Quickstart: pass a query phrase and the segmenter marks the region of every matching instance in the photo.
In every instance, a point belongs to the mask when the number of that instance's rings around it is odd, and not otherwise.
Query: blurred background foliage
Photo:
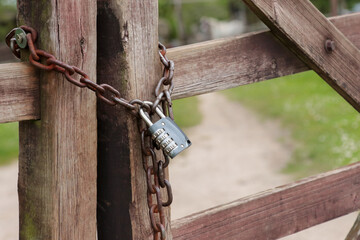
[[[14,1],[0,0],[0,41],[3,42],[7,33],[13,28],[16,26],[16,12],[17,14],[16,7],[16,1]]]
[[[209,17],[224,21],[230,21],[236,19],[240,19],[244,17],[248,27],[246,32],[260,29],[259,24],[264,28],[257,18],[245,5],[241,0],[159,0],[160,30],[160,37],[163,37],[162,41],[174,46],[190,43],[197,42],[194,36],[199,30],[199,26],[201,25],[201,19],[205,17]],[[355,5],[359,3],[359,0],[338,0],[340,13],[351,12]],[[330,5],[330,0],[310,0],[323,14],[329,15],[331,6]],[[167,29],[161,29],[162,27]]]
[[[0,166],[3,165],[10,163],[18,157],[19,146],[18,141],[18,123],[7,123],[5,124],[0,124]]]

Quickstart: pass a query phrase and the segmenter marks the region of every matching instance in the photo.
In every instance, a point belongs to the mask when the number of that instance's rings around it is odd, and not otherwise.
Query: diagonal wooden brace
[[[319,11],[310,1],[306,0],[243,0],[272,31],[273,34],[280,39],[284,45],[290,49],[306,64],[315,71],[331,86],[351,104],[356,110],[360,111],[360,51],[327,19]],[[329,46],[325,47],[326,43]]]

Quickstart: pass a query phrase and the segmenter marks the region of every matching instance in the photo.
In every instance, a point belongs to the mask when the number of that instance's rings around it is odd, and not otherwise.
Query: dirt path
[[[170,172],[174,195],[174,202],[172,206],[172,215],[174,219],[218,205],[292,181],[290,177],[279,172],[290,158],[292,146],[287,133],[275,121],[262,121],[252,112],[241,106],[240,104],[228,101],[225,97],[219,94],[212,94],[200,96],[200,106],[204,119],[200,125],[186,131],[194,145],[186,152],[174,159],[171,164]],[[0,240],[9,240],[18,239],[18,204],[16,187],[17,181],[17,163],[0,168]],[[283,239],[290,240],[339,240],[344,238],[355,220],[357,214],[352,214]]]
[[[172,182],[175,200],[172,210],[173,220],[193,212],[231,201],[244,196],[274,187],[292,181],[289,177],[279,173],[291,156],[291,146],[279,143],[279,139],[286,137],[286,133],[274,122],[262,121],[254,114],[237,103],[228,101],[222,94],[208,94],[199,97],[203,120],[201,124],[186,131],[193,144],[188,150],[174,159],[170,169],[170,181]]]
[[[289,136],[275,121],[263,121],[254,113],[245,108],[238,103],[229,101],[222,95],[217,93],[200,96],[200,106],[203,116],[203,120],[201,124],[186,131],[193,144],[191,148],[173,160],[170,169],[170,180],[172,184],[174,195],[174,201],[172,205],[172,218],[176,219],[217,205],[229,202],[242,197],[285,184],[292,181],[290,177],[281,173],[281,170],[290,159],[292,146]],[[339,240],[344,238],[355,220],[357,214],[352,214],[286,238],[288,240]]]
[[[19,239],[18,230],[18,207],[17,188],[18,166],[17,162],[10,165],[0,168],[0,240],[12,240]]]

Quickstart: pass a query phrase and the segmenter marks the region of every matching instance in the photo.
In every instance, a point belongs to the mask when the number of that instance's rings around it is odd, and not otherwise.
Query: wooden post
[[[338,0],[331,0],[331,16],[337,16],[339,12],[338,13],[339,7]]]
[[[111,107],[99,102],[98,107],[98,230],[98,239],[105,240],[152,239],[152,230],[150,226],[149,210],[147,204],[147,190],[145,173],[142,164],[142,153],[140,143],[140,136],[138,130],[137,119],[121,106]],[[122,97],[128,99],[138,98],[144,100],[154,100],[154,88],[161,75],[161,66],[158,53],[158,0],[144,1],[123,0],[119,1],[112,0],[106,1],[98,0],[98,82],[109,84],[120,90]],[[171,239],[170,232],[170,220],[168,216],[167,225],[168,239]]]
[[[182,0],[173,0],[175,16],[176,18],[177,27],[178,37],[180,39],[180,43],[183,45],[186,41],[187,40],[185,36],[185,32],[183,20],[182,13]]]
[[[63,240],[86,239],[96,239],[96,148],[97,144],[96,121],[96,98],[91,91],[78,88],[66,81],[62,74],[52,72],[38,71],[40,78],[40,99],[41,121],[25,121],[20,123],[20,137],[19,180],[18,185],[20,209],[20,239],[26,240],[39,239]],[[37,46],[53,54],[60,60],[83,69],[90,77],[92,81],[96,80],[96,14],[96,2],[92,0],[74,0],[60,1],[56,0],[42,1],[36,1],[18,0],[19,24],[26,24],[36,29],[39,34]]]

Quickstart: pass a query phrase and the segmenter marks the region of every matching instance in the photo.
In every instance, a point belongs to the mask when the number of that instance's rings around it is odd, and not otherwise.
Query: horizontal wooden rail
[[[175,77],[176,85],[174,95],[175,98],[180,98],[192,96],[226,89],[252,83],[305,71],[310,69],[305,64],[298,59],[295,55],[276,39],[270,31],[263,31],[263,32],[247,34],[232,38],[215,40],[169,49],[168,58],[174,60],[175,64]],[[332,23],[360,49],[360,14],[352,14],[338,17],[331,18]]]
[[[39,82],[34,68],[27,64],[23,63],[9,63],[0,65],[0,123],[25,120],[37,119],[40,117],[39,98]]]
[[[307,66],[303,63],[291,52],[286,48],[268,31],[257,32],[230,38],[215,40],[174,48],[168,50],[168,57],[176,62],[175,79],[176,85],[173,97],[177,99],[230,88],[309,70]],[[0,123],[4,122],[26,120],[39,118],[38,80],[32,67],[24,63],[0,64]],[[351,14],[330,19],[358,48],[360,45],[360,14]]]
[[[173,221],[172,226],[174,239],[198,240],[205,239],[239,239],[243,240],[264,239],[277,239],[300,231],[310,227],[344,215],[360,209],[360,162],[343,168],[309,178],[235,201],[229,204],[221,206],[183,218],[179,220]]]

